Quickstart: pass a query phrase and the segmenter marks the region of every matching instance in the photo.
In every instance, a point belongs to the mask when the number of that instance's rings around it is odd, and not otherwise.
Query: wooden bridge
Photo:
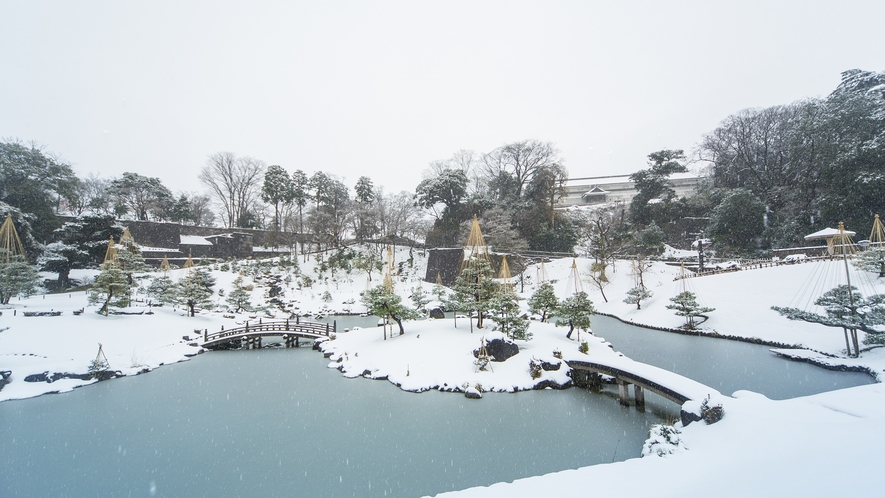
[[[321,338],[327,338],[336,332],[337,323],[324,323],[300,321],[298,317],[294,322],[290,320],[280,321],[264,321],[260,319],[257,323],[246,322],[245,326],[225,330],[223,326],[220,331],[211,333],[204,331],[203,336],[202,347],[210,349],[235,342],[245,341],[245,348],[261,348],[262,337],[272,336],[284,338],[285,347],[298,347],[301,338],[315,340]]]
[[[574,369],[590,371],[615,378],[619,387],[620,403],[626,406],[630,405],[629,392],[629,385],[634,385],[634,401],[637,408],[643,408],[645,403],[644,398],[644,388],[680,405],[689,400],[699,400],[712,396],[719,396],[720,392],[710,387],[675,373],[650,365],[631,360],[625,357],[616,357],[608,361],[600,361],[566,360],[567,365]]]

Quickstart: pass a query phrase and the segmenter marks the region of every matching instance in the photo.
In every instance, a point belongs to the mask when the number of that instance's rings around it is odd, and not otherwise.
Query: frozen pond
[[[0,403],[0,466],[0,496],[6,498],[32,496],[187,496],[192,497],[263,496],[420,496],[638,456],[649,425],[679,414],[676,406],[648,392],[646,413],[620,406],[611,388],[602,395],[576,389],[487,395],[479,402],[454,393],[406,393],[385,382],[343,378],[319,353],[303,348],[208,353],[188,362],[165,366],[149,374],[105,382],[61,395]],[[603,316],[595,316],[594,331],[630,357],[680,373],[728,393],[745,388],[779,399],[870,383],[867,374],[835,372],[775,357],[766,346],[682,335],[634,327]],[[376,317],[328,317],[337,320],[339,328],[375,326]]]
[[[666,411],[679,410],[659,398],[645,413],[620,406],[613,398],[578,389],[486,395],[482,400],[469,400],[459,394],[432,392],[418,394],[403,392],[387,382],[345,378],[318,353],[306,349],[212,352],[183,363],[164,366],[149,374],[100,383],[64,394],[1,403],[0,496],[6,498],[30,496],[166,496],[170,497],[285,496],[390,496],[413,497],[638,456],[650,424],[659,422]]]
[[[719,390],[722,394],[729,395],[738,390],[749,390],[763,394],[772,399],[786,399],[872,383],[874,379],[866,373],[832,371],[808,363],[793,361],[779,357],[770,352],[771,347],[737,341],[686,335],[631,326],[611,317],[596,315],[593,319],[593,330],[595,334],[604,338],[613,345],[614,349],[637,361],[654,365],[680,374]]]

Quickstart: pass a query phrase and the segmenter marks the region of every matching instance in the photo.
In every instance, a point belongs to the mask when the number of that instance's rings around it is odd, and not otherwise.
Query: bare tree
[[[74,215],[79,216],[84,213],[89,212],[96,214],[113,214],[113,206],[111,202],[109,190],[110,179],[104,179],[94,174],[90,174],[84,178],[78,180],[76,193],[70,205],[70,210]]]
[[[491,179],[509,176],[514,180],[515,197],[521,197],[525,187],[539,169],[561,163],[558,155],[559,151],[549,142],[542,142],[535,140],[525,140],[505,145],[483,156],[482,160],[485,166],[485,174]]]
[[[234,154],[229,152],[219,152],[209,156],[207,163],[198,177],[201,181],[210,191],[222,208],[222,220],[230,228],[237,227],[246,222],[251,209],[256,209],[264,168],[264,162],[248,157],[238,157]]]
[[[480,155],[474,151],[461,149],[453,154],[451,158],[444,160],[438,160],[430,162],[428,168],[424,173],[424,179],[429,178],[438,177],[447,170],[459,170],[463,172],[468,179],[467,188],[467,192],[468,196],[473,196],[485,189],[485,180],[482,168],[483,163],[480,159]]]
[[[414,203],[413,195],[405,190],[397,194],[387,195],[379,195],[378,212],[381,231],[382,236],[410,237],[414,238],[415,234],[421,231],[422,212]]]

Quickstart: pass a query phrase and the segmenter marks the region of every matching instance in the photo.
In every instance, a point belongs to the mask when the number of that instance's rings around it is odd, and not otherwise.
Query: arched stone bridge
[[[201,346],[208,349],[217,349],[223,345],[246,340],[246,347],[261,347],[261,338],[269,336],[283,337],[286,347],[297,347],[301,338],[316,340],[322,338],[327,338],[336,332],[336,323],[304,322],[297,318],[294,322],[290,320],[280,321],[266,321],[260,320],[256,323],[246,322],[245,326],[228,329],[222,327],[221,331],[210,333],[204,330],[203,339]]]
[[[619,387],[620,402],[624,405],[630,405],[628,388],[631,383],[634,387],[634,401],[638,409],[644,407],[644,388],[680,405],[689,400],[700,400],[713,396],[720,396],[719,392],[715,389],[683,376],[654,366],[638,362],[625,357],[614,357],[610,359],[593,359],[597,361],[571,360],[566,360],[567,365],[573,369],[584,370],[609,376],[615,378]]]

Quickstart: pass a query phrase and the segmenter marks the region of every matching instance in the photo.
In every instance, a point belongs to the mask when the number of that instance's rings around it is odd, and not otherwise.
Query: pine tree
[[[591,317],[596,311],[586,292],[580,291],[562,301],[559,306],[558,317],[555,323],[558,326],[568,326],[569,330],[566,337],[570,339],[575,328],[589,330],[591,325]]]
[[[132,273],[139,273],[149,271],[150,267],[145,262],[140,250],[135,246],[128,247],[124,245],[117,245],[118,252],[117,255],[120,268],[131,280]]]
[[[393,292],[387,287],[382,284],[367,291],[362,298],[363,303],[371,314],[382,318],[388,316],[398,324],[401,336],[405,333],[402,323],[403,320],[410,320],[420,318],[420,316],[417,312],[402,304],[402,298]]]
[[[19,295],[30,296],[36,292],[40,285],[40,279],[36,270],[24,260],[13,259],[8,262],[4,262],[0,259],[0,304],[8,304],[12,296]]]
[[[518,297],[510,288],[505,288],[490,300],[488,305],[489,317],[495,324],[494,330],[500,331],[512,339],[525,340],[531,340],[532,334],[528,332],[530,322],[521,317]]]
[[[88,302],[91,304],[102,303],[98,312],[108,316],[111,307],[125,307],[129,306],[129,294],[130,286],[128,278],[120,269],[114,260],[110,260],[102,264],[101,271],[93,283],[88,295]]]
[[[191,268],[185,277],[180,280],[176,285],[174,296],[174,302],[188,306],[190,316],[195,316],[195,308],[198,306],[203,306],[210,303],[209,298],[213,293],[211,286],[215,283],[211,276],[207,279],[208,273],[194,268]]]
[[[147,289],[147,294],[160,302],[165,303],[172,303],[174,299],[175,283],[168,277],[164,275],[156,277],[153,279]]]
[[[636,304],[637,309],[641,309],[641,301],[646,300],[652,297],[653,293],[644,287],[640,285],[632,288],[627,292],[626,297],[622,302],[629,304]]]
[[[442,284],[436,283],[431,292],[434,297],[440,302],[442,303],[446,301],[447,294],[446,289]]]
[[[815,301],[815,305],[824,308],[826,315],[821,315],[794,308],[773,307],[771,308],[790,320],[800,320],[832,327],[841,327],[845,335],[847,351],[851,356],[852,344],[855,352],[854,357],[859,356],[859,347],[856,330],[860,330],[867,333],[864,344],[880,344],[885,343],[885,334],[878,328],[885,323],[885,295],[876,295],[864,298],[855,286],[841,285],[826,292]],[[848,335],[851,331],[850,341]]]
[[[36,271],[27,261],[23,245],[15,228],[11,213],[7,213],[6,219],[0,226],[0,304],[7,304],[13,295],[29,295],[35,292],[40,283],[39,277]]]
[[[498,284],[493,280],[494,274],[488,259],[480,257],[473,257],[467,263],[456,279],[454,287],[454,294],[450,302],[458,310],[476,311],[478,314],[477,327],[482,328],[484,314],[488,307],[488,303],[496,295]]]
[[[239,275],[233,282],[234,289],[227,296],[226,301],[234,310],[234,312],[247,311],[252,310],[251,301],[251,294],[247,291],[246,287],[243,283],[242,275]]]
[[[881,247],[874,247],[860,253],[859,254],[857,259],[853,260],[853,264],[858,268],[865,271],[873,272],[877,272],[879,277],[885,277],[885,248]]]
[[[666,308],[675,310],[675,314],[686,318],[686,322],[683,327],[689,330],[693,330],[696,328],[695,317],[701,316],[706,318],[705,314],[714,311],[715,308],[700,306],[697,302],[696,295],[692,292],[688,291],[684,291],[669,300],[674,303],[666,306]]]
[[[58,273],[58,288],[63,290],[70,286],[70,280],[69,276],[70,272],[73,268],[82,266],[81,262],[85,261],[88,257],[88,252],[76,246],[60,242],[53,242],[45,246],[45,251],[38,261],[39,266],[41,271]]]
[[[528,302],[530,312],[536,314],[541,313],[541,322],[546,322],[548,318],[552,317],[556,311],[559,305],[559,301],[555,293],[553,285],[548,282],[543,282],[533,294]]]
[[[410,296],[411,301],[415,310],[419,312],[424,312],[427,304],[431,301],[427,292],[423,288],[419,286],[419,287],[412,288],[412,292]]]

